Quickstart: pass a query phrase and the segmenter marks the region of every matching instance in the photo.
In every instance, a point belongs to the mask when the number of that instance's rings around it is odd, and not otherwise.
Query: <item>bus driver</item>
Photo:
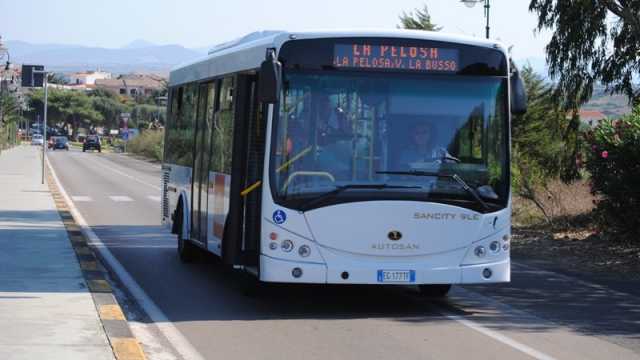
[[[413,125],[410,131],[411,143],[410,147],[406,148],[400,153],[399,160],[400,164],[409,168],[415,168],[415,163],[436,162],[440,163],[445,162],[459,162],[460,160],[450,155],[445,148],[436,146],[434,143],[432,127],[429,123],[422,122]]]

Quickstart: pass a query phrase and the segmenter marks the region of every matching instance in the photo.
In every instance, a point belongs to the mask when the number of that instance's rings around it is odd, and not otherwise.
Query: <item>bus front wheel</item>
[[[422,296],[436,298],[441,298],[446,297],[451,288],[451,284],[434,284],[432,285],[418,285],[419,292]]]

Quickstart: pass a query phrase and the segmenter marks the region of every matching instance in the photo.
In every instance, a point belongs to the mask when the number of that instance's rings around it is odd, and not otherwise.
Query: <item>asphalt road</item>
[[[138,321],[148,336],[141,340],[150,358],[167,359],[189,353],[184,347],[188,347],[205,359],[482,359],[625,359],[640,358],[640,297],[528,265],[525,259],[515,259],[511,284],[487,287],[475,286],[455,287],[448,299],[440,302],[420,298],[413,289],[402,287],[360,287],[278,286],[251,292],[252,282],[243,275],[223,267],[212,257],[206,257],[194,264],[185,265],[178,261],[175,238],[160,226],[160,166],[117,154],[51,151],[48,156],[62,185],[88,224],[121,265],[186,341],[178,341],[160,330],[164,325],[144,316]]]

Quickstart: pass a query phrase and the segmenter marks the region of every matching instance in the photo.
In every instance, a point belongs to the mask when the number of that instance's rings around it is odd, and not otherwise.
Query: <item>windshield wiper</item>
[[[328,198],[333,197],[342,192],[349,189],[401,189],[415,189],[422,188],[419,186],[391,185],[385,184],[384,183],[380,184],[357,184],[337,185],[335,189],[322,194],[312,199],[304,204],[301,208],[302,211],[305,211],[311,208],[316,204]]]
[[[468,185],[460,176],[455,173],[443,173],[431,172],[415,170],[409,171],[377,171],[376,174],[400,175],[421,176],[428,176],[444,178],[448,178],[452,179],[462,186],[463,189],[472,195],[475,200],[486,210],[489,210],[490,208],[486,202],[480,197],[476,190]]]

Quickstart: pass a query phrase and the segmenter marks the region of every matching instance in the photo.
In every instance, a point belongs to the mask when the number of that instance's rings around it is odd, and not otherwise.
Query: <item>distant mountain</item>
[[[50,71],[67,72],[99,69],[116,73],[140,72],[167,73],[173,67],[181,63],[195,59],[202,56],[202,52],[185,48],[179,45],[157,45],[141,40],[136,40],[123,48],[115,49],[55,44],[35,44],[19,41],[9,41],[5,43],[11,53],[11,61],[18,64],[22,63],[39,64],[45,65]]]
[[[125,45],[121,48],[126,49],[136,49],[153,47],[158,46],[155,44],[141,39],[137,39],[128,44]]]

